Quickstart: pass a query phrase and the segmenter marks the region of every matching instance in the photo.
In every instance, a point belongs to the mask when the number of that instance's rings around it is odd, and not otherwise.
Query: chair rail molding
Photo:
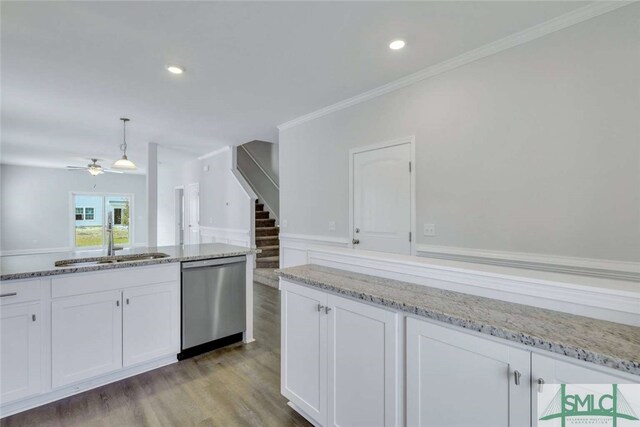
[[[239,229],[221,228],[205,226],[200,226],[200,239],[201,243],[223,243],[246,247],[252,247],[251,238],[251,230],[247,229]]]
[[[347,238],[281,233],[281,268],[310,263],[443,289],[595,318],[640,326],[640,288],[636,282],[564,273],[467,262],[359,250],[350,248]]]
[[[319,118],[394,91],[465,65],[475,61],[523,44],[604,14],[633,3],[635,1],[602,1],[595,2],[529,28],[497,40],[467,52],[381,86],[278,125],[278,130],[282,131]]]
[[[511,267],[579,275],[640,282],[640,262],[631,262],[573,257],[541,254],[461,248],[417,244],[417,255],[424,257]]]

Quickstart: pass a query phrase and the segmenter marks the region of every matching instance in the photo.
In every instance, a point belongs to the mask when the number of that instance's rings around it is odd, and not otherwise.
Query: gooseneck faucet
[[[121,248],[117,248],[114,246],[113,229],[113,214],[110,210],[110,212],[108,212],[107,223],[107,228],[106,230],[108,234],[108,241],[107,256],[114,256],[116,250],[122,249]]]

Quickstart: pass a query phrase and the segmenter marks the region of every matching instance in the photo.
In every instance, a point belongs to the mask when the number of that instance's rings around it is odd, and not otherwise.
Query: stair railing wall
[[[276,219],[276,223],[279,224],[279,186],[245,147],[239,146],[236,151],[236,167],[246,181],[251,187],[260,200]]]

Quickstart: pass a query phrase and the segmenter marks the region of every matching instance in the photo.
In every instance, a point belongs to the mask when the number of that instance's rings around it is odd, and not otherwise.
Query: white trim
[[[201,226],[199,227],[200,233],[200,243],[223,243],[246,247],[251,247],[251,230],[247,229],[236,229]]]
[[[227,146],[220,148],[208,153],[201,156],[197,157],[198,160],[202,160],[207,158],[215,156],[228,150],[232,147],[230,146]]]
[[[245,174],[238,167],[236,170],[244,180],[252,189],[253,193],[257,196],[255,200],[259,200],[263,204],[264,204],[267,209],[273,216],[276,221],[276,225],[280,224],[279,223],[279,219],[275,212],[269,205],[264,197],[256,190],[254,185],[252,185],[248,177],[244,175]],[[254,220],[255,222],[255,215]],[[255,206],[254,209],[255,212]]]
[[[513,34],[424,69],[368,91],[278,125],[278,130],[282,131],[299,125],[391,92],[468,64],[475,61],[523,44],[612,11],[627,5],[634,3],[634,1],[598,1],[524,30]]]
[[[601,319],[640,326],[640,290],[636,282],[582,276],[471,263],[350,249],[348,240],[343,238],[280,233],[280,262],[282,268],[304,264],[316,264],[423,285],[481,296]]]
[[[418,244],[417,249],[417,255],[425,257],[470,262],[546,271],[632,281],[640,282],[640,263],[609,260],[604,260],[530,253],[483,250]]]
[[[416,226],[416,217],[417,213],[416,202],[417,197],[416,190],[416,162],[415,135],[409,136],[388,141],[381,142],[349,150],[349,233],[353,235],[354,225],[354,207],[353,203],[354,195],[354,154],[381,149],[399,145],[410,144],[410,159],[411,165],[410,178],[411,182],[410,221],[410,231],[411,235],[410,248],[410,254],[415,256],[416,252],[417,231]],[[353,244],[349,240],[349,247],[353,248]]]

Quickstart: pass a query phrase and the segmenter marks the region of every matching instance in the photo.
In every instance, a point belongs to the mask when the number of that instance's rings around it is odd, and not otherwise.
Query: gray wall
[[[247,182],[258,196],[261,202],[267,204],[266,208],[272,215],[271,217],[279,218],[279,190],[278,185],[279,167],[277,159],[278,157],[278,145],[262,141],[253,141],[236,148],[237,158],[237,167]]]
[[[280,132],[281,220],[289,224],[282,232],[348,238],[348,149],[415,134],[416,142],[417,214],[418,244],[631,261],[640,261],[640,25],[640,3],[585,22],[374,99]],[[422,236],[423,223],[436,223],[437,237]],[[328,221],[336,221],[336,232],[328,232]]]
[[[105,193],[134,193],[134,244],[147,244],[147,234],[146,179],[144,175],[122,174],[105,174],[93,177],[86,172],[60,169],[6,165],[0,165],[1,191],[0,225],[1,235],[0,245],[2,251],[22,251],[69,248],[71,243],[70,202],[70,192]]]

